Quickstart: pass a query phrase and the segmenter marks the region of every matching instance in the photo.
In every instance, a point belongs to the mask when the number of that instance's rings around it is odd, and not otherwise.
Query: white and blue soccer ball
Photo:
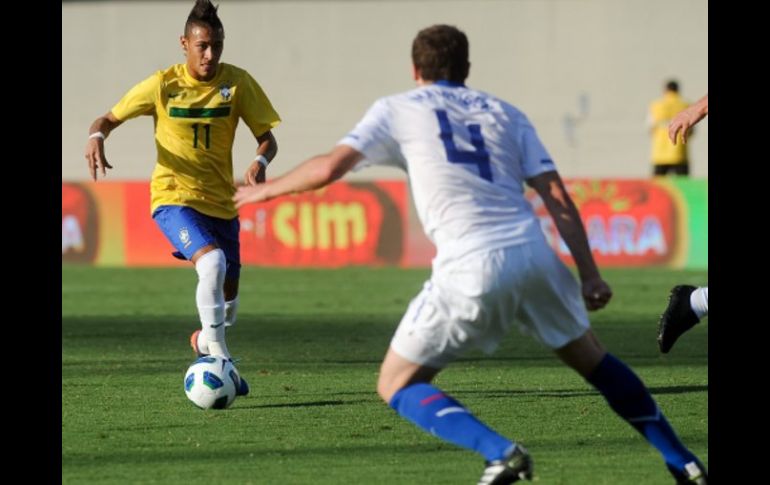
[[[233,403],[236,397],[236,387],[239,381],[237,371],[231,361],[218,356],[205,356],[199,358],[190,365],[185,374],[184,383],[184,389],[188,399],[201,409],[225,409]]]

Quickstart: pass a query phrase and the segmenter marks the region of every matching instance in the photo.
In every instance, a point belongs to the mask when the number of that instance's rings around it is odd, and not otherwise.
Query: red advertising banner
[[[249,204],[240,209],[242,263],[246,265],[328,267],[351,265],[395,265],[409,267],[427,267],[436,251],[424,235],[415,214],[411,213],[405,181],[376,181],[363,183],[338,182],[318,191],[284,197],[262,204]],[[707,267],[707,183],[682,183],[665,179],[641,180],[594,180],[572,179],[564,182],[580,212],[595,259],[600,266],[646,266],[650,265]],[[62,261],[101,265],[152,266],[177,266],[190,264],[170,256],[174,249],[151,219],[149,182],[111,182],[62,183]],[[549,242],[565,262],[572,264],[571,256],[538,196],[530,189],[526,195],[533,206]]]
[[[682,252],[683,241],[686,237],[681,213],[684,209],[672,192],[664,185],[647,181],[627,180],[573,180],[565,181],[568,190],[580,212],[595,259],[600,266],[644,266],[670,263]],[[535,192],[530,190],[527,195],[541,221],[541,225],[549,242],[563,260],[569,264],[573,262],[568,250],[546,210],[542,201]]]
[[[313,192],[279,198],[266,203],[246,205],[240,209],[241,232],[241,255],[243,264],[331,267],[362,264],[375,265],[401,265],[405,253],[406,227],[406,195],[404,182],[338,183]]]
[[[90,193],[84,188],[78,184],[62,183],[62,261],[86,263],[93,263],[99,248],[99,220],[96,203]]]

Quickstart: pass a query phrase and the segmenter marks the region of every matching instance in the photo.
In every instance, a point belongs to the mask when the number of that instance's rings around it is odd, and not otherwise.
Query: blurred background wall
[[[275,131],[280,152],[269,174],[276,176],[311,155],[326,151],[352,127],[377,97],[412,88],[410,56],[411,41],[419,29],[437,23],[452,23],[466,32],[470,41],[472,67],[467,85],[496,94],[520,108],[529,116],[565,177],[645,178],[650,174],[649,138],[645,122],[649,102],[660,95],[664,82],[671,77],[679,80],[683,96],[693,102],[708,91],[708,3],[704,0],[306,0],[219,1],[219,13],[227,33],[222,60],[245,68],[259,81],[284,121]],[[129,88],[155,71],[185,61],[178,41],[193,1],[62,1],[62,179],[76,182],[87,177],[83,153],[87,130],[93,119],[109,110]],[[106,144],[108,160],[115,166],[109,179],[147,180],[155,160],[151,118],[144,117],[119,127]],[[705,119],[690,142],[692,177],[708,177],[708,123]],[[253,157],[255,144],[246,126],[240,126],[234,150],[235,172],[239,176]],[[403,178],[399,171],[371,169],[348,176],[348,180]]]

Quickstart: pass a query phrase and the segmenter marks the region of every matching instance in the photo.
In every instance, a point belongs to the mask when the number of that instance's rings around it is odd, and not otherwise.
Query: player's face
[[[189,33],[181,38],[182,45],[187,58],[187,67],[191,76],[200,81],[207,81],[212,79],[216,74],[224,43],[224,34],[222,30],[214,30],[205,26],[193,25]]]

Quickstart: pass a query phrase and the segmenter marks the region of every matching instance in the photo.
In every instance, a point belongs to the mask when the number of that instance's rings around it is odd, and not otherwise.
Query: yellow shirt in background
[[[651,158],[654,165],[667,165],[687,163],[687,146],[679,141],[675,146],[668,137],[668,124],[674,116],[690,105],[676,92],[666,92],[663,97],[650,103],[649,117],[652,128],[652,143]]]
[[[151,211],[162,205],[179,205],[191,207],[206,215],[230,220],[238,215],[231,198],[235,191],[232,161],[232,147],[239,118],[243,119],[256,138],[278,125],[281,120],[257,82],[245,70],[220,62],[215,78],[206,82],[197,81],[189,75],[185,64],[176,64],[163,71],[159,71],[132,88],[110,111],[116,118],[123,121],[142,115],[154,116],[157,159],[151,182]]]

